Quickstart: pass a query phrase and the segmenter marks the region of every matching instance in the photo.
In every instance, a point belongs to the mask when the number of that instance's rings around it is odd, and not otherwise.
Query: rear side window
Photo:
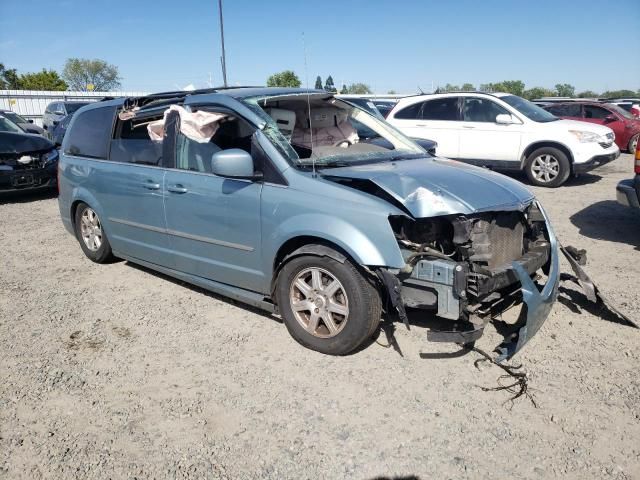
[[[408,106],[402,109],[395,114],[395,119],[420,119],[420,111],[423,104],[424,103],[420,102]]]
[[[460,114],[458,104],[458,97],[448,97],[444,98],[436,99],[425,102],[422,109],[422,119],[427,120],[460,121]]]
[[[111,137],[113,124],[115,113],[115,106],[106,106],[108,107],[95,108],[75,115],[75,119],[71,128],[67,134],[65,140],[65,154],[102,159],[106,159],[108,155],[109,143]]]
[[[585,105],[584,108],[585,114],[585,118],[599,119],[603,119],[611,115],[611,112],[604,108],[596,106],[590,105]]]
[[[147,116],[123,121],[117,120],[115,132],[115,138],[111,141],[110,160],[115,162],[140,164],[157,166],[161,164],[163,146],[163,142],[155,142],[151,140],[148,132],[147,125],[151,122],[162,119],[163,112],[160,112],[153,116]]]
[[[553,114],[560,117],[582,117],[581,109],[581,105],[577,104],[570,104],[566,105],[555,105],[548,108],[547,110]]]

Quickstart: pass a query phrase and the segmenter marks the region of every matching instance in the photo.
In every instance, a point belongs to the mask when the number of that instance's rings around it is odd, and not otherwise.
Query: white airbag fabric
[[[190,112],[178,105],[171,105],[164,113],[163,119],[147,124],[147,130],[152,141],[161,142],[163,139],[165,121],[169,112],[176,111],[180,117],[180,132],[190,139],[200,143],[208,143],[215,134],[219,126],[219,121],[228,116],[225,114],[202,111]]]

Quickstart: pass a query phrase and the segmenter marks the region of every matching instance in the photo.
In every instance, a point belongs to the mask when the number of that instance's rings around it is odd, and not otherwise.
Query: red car
[[[558,117],[563,118],[605,125],[613,130],[615,134],[615,142],[621,150],[626,150],[631,153],[635,153],[640,135],[640,119],[635,118],[631,113],[613,104],[588,101],[573,101],[569,102],[557,103],[544,106],[546,110]]]

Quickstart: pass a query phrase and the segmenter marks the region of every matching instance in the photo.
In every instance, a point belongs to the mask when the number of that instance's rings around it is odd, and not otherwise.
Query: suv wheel
[[[628,152],[632,154],[634,154],[637,148],[638,141],[640,137],[640,134],[637,134],[631,138],[628,145]]]
[[[380,295],[377,290],[355,267],[348,259],[343,263],[328,257],[306,255],[294,258],[285,264],[279,274],[276,287],[276,294],[279,308],[286,326],[293,338],[305,347],[330,355],[344,355],[362,345],[372,334],[379,323],[382,311]]]
[[[80,203],[76,209],[75,218],[75,224],[76,236],[85,255],[91,260],[97,263],[105,263],[113,258],[112,251],[107,237],[103,229],[102,224],[98,215],[91,207],[84,203]]]
[[[531,183],[538,186],[551,187],[557,187],[561,185],[568,179],[571,170],[570,163],[566,155],[561,151],[555,148],[549,147],[544,147],[536,150],[528,156],[525,166],[525,172]]]

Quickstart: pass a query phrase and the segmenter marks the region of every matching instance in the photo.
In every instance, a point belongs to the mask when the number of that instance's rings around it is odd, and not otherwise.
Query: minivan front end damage
[[[455,322],[455,327],[447,331],[430,331],[427,338],[432,341],[466,344],[478,340],[490,320],[511,307],[522,304],[521,312],[513,331],[498,349],[500,360],[508,359],[518,352],[539,329],[546,319],[557,296],[559,278],[558,247],[555,235],[541,206],[535,200],[521,210],[497,211],[468,214],[455,214],[426,218],[414,218],[407,216],[393,216],[389,219],[406,264],[401,270],[379,269],[378,275],[389,293],[390,300],[402,319],[406,321],[405,307],[430,310],[442,318]]]

